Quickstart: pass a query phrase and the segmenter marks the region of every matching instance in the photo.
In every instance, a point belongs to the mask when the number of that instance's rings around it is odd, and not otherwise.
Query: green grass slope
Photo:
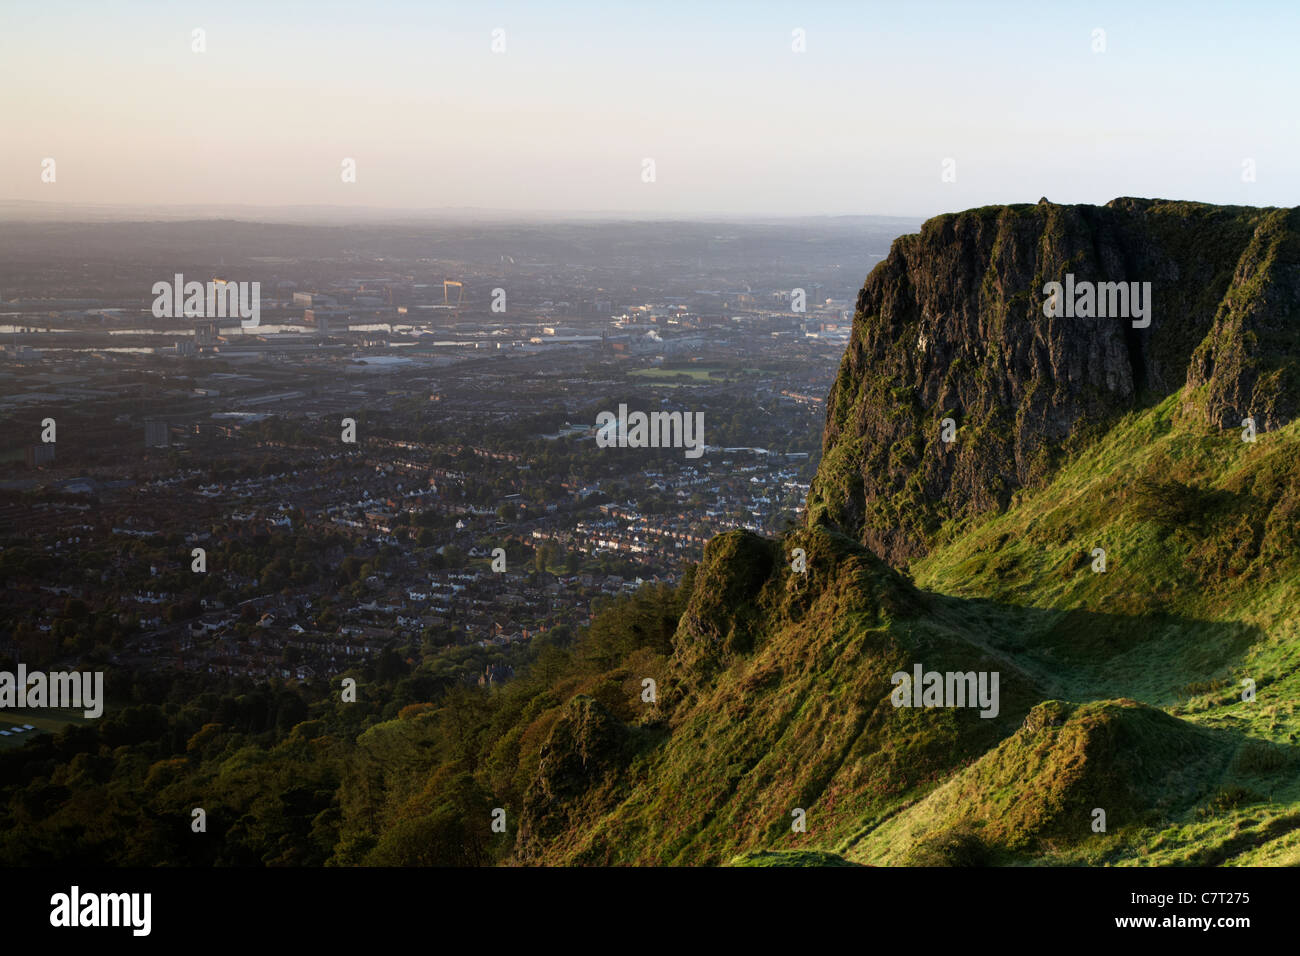
[[[553,765],[569,764],[567,779],[541,779],[547,798],[530,806],[527,859],[558,863],[805,865],[844,861],[882,865],[1291,863],[1300,855],[1299,637],[1297,623],[1300,423],[1261,435],[1251,444],[1186,412],[1198,397],[1189,392],[1127,417],[1063,468],[1046,488],[1017,496],[1006,512],[951,531],[950,542],[911,567],[916,585],[834,530],[813,526],[776,543],[738,532],[710,544],[675,636],[654,734],[631,740],[588,714],[589,733],[558,727]],[[919,662],[928,670],[999,671],[1002,702],[997,719],[983,719],[973,710],[895,708],[889,675]],[[569,754],[629,751],[586,784]],[[807,551],[808,574],[791,570],[793,548]],[[805,832],[790,825],[798,809],[805,810]],[[1253,680],[1254,700],[1242,699],[1245,679]]]
[[[1300,590],[1300,427],[1295,424],[1245,443],[1238,432],[1207,428],[1185,410],[1198,396],[1187,393],[1124,420],[1038,492],[1019,496],[1005,514],[985,520],[912,567],[920,586],[946,590],[952,614],[974,612],[990,647],[1012,655],[1037,681],[1073,702],[1129,698],[1147,705],[1139,721],[1130,701],[1114,716],[1126,742],[1092,743],[1092,757],[1103,770],[1078,769],[1087,784],[1061,819],[1051,762],[1066,759],[1070,749],[1020,732],[936,794],[856,846],[850,858],[905,863],[919,843],[956,831],[990,860],[1020,857],[1046,862],[1295,863],[1300,811],[1300,752],[1297,748],[1300,634],[1295,606]],[[1084,804],[1109,810],[1106,834],[1092,832]],[[1141,759],[1107,784],[1107,773],[1124,766],[1120,748]],[[1095,547],[1107,552],[1104,573],[1093,555]],[[1253,681],[1255,700],[1246,700],[1246,680]],[[1019,759],[1021,772],[1004,774]],[[1046,747],[1039,759],[1025,754]]]
[[[554,779],[548,769],[567,764],[552,752],[543,764],[538,789],[549,797],[526,808],[526,832],[546,837],[522,842],[526,859],[551,863],[720,864],[748,851],[834,850],[834,846],[928,793],[937,783],[1011,733],[1043,692],[1006,657],[977,646],[945,620],[929,614],[927,598],[863,548],[833,532],[815,528],[789,537],[784,550],[802,547],[807,552],[808,574],[795,573],[773,543],[739,531],[711,542],[678,631],[661,719],[668,733],[627,761],[619,782],[611,786],[607,764],[583,775],[570,759],[567,779]],[[894,708],[889,675],[919,661],[928,669],[1000,670],[1001,714],[983,719],[973,710]],[[569,754],[609,752],[614,748],[585,740]],[[558,745],[583,736],[558,726],[551,740]],[[806,831],[794,830],[795,810],[805,811]]]
[[[1237,432],[1204,428],[1180,413],[1176,395],[1148,412],[1131,415],[1064,469],[1043,491],[1018,497],[1006,513],[980,523],[911,568],[920,586],[944,591],[967,614],[974,602],[991,645],[1014,654],[1021,664],[1068,699],[1080,700],[1126,696],[1181,713],[1240,723],[1266,739],[1284,741],[1296,732],[1294,703],[1300,690],[1300,616],[1295,612],[1300,567],[1300,422],[1245,443]],[[1256,681],[1257,705],[1240,701],[1241,679]],[[1105,572],[1093,571],[1097,548],[1105,550]]]

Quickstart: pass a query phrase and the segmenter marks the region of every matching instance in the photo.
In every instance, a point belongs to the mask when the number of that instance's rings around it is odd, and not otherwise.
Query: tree
[[[552,540],[548,539],[540,544],[537,548],[534,555],[534,565],[538,573],[544,573],[549,565],[554,564],[558,557],[558,545]]]
[[[348,582],[355,582],[361,575],[363,564],[361,560],[354,555],[348,555],[342,562],[340,566],[340,571]]]
[[[85,602],[79,599],[73,598],[69,598],[65,603],[63,610],[63,617],[75,620],[82,620],[89,616],[89,609]]]

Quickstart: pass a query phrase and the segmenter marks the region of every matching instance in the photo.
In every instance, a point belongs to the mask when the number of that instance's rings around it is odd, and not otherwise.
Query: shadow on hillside
[[[1266,631],[1246,623],[1208,621],[1162,612],[1134,616],[1085,610],[1056,610],[1010,605],[982,598],[966,598],[928,592],[933,614],[976,644],[1012,658],[1029,675],[1053,693],[1075,701],[1127,697],[1163,708],[1210,691],[1225,696],[1236,693],[1240,678],[1248,675],[1241,666],[1252,645],[1266,638]],[[1256,675],[1257,686],[1263,687],[1267,680]]]

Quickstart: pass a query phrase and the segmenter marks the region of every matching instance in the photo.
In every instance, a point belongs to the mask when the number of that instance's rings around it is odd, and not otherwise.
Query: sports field
[[[43,708],[39,709],[22,709],[0,710],[0,731],[9,731],[11,736],[0,736],[0,747],[5,749],[21,747],[24,742],[41,733],[55,733],[70,723],[84,723],[89,722],[79,710],[56,708]],[[28,723],[36,729],[13,734],[11,728],[15,726],[22,727]]]

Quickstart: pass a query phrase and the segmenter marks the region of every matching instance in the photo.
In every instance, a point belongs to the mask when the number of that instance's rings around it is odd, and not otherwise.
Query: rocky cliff
[[[1216,428],[1236,428],[1250,415],[1261,432],[1281,427],[1295,417],[1300,389],[1297,361],[1300,279],[1297,211],[1119,198],[1103,206],[1038,204],[986,207],[931,219],[918,234],[899,238],[860,291],[851,340],[828,401],[823,462],[808,498],[809,521],[841,529],[896,566],[917,558],[980,514],[1006,508],[1017,489],[1042,486],[1063,462],[1128,412],[1153,405],[1182,388],[1186,414]],[[1068,314],[1044,315],[1049,282],[1076,285],[1111,283],[1137,284],[1066,304]],[[1133,314],[1144,289],[1146,316]],[[1124,304],[1115,294],[1132,288],[1134,299]]]

